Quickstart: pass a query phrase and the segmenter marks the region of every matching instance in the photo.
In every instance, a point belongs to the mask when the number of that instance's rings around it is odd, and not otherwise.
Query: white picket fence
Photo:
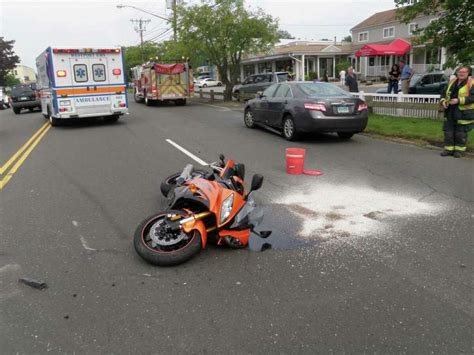
[[[439,109],[440,95],[427,95],[405,94],[390,94],[368,93],[362,91],[358,93],[352,93],[353,96],[358,97],[368,102],[374,113],[393,116],[439,119]],[[377,103],[393,103],[393,105],[382,105],[385,107],[378,107]],[[402,103],[401,105],[397,105],[397,103]]]

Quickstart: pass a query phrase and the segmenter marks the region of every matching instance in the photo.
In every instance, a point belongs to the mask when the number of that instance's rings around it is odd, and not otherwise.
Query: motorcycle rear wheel
[[[176,182],[177,178],[181,175],[181,171],[171,175],[164,179],[160,186],[160,190],[164,197],[167,197],[169,192],[175,187],[176,187]],[[193,178],[197,177],[201,177],[207,174],[207,171],[198,169],[192,173]]]
[[[180,231],[179,235],[175,234],[169,234],[165,235],[161,234],[157,235],[157,229],[153,229],[161,220],[165,220],[169,214],[173,214],[185,216],[188,215],[185,212],[177,210],[166,210],[153,215],[143,220],[137,228],[134,235],[134,247],[137,253],[145,260],[153,265],[164,266],[171,266],[183,263],[195,256],[201,250],[202,246],[201,235],[196,229],[189,234]],[[154,233],[154,239],[152,239],[151,233]],[[156,237],[163,239],[160,241]]]

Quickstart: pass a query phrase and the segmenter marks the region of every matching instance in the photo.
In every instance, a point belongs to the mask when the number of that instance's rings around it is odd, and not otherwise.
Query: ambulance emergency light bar
[[[120,53],[120,49],[117,48],[113,49],[94,49],[90,48],[76,49],[64,49],[54,48],[52,52],[56,54],[59,53]]]

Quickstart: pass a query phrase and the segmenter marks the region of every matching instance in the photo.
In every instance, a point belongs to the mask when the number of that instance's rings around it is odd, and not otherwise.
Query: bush
[[[309,74],[307,75],[305,75],[305,81],[313,81],[318,78],[318,77],[316,72],[311,71],[307,73]]]
[[[345,70],[347,74],[347,69],[352,65],[351,62],[347,61],[343,61],[336,64],[336,75],[339,79],[339,74],[341,70]]]

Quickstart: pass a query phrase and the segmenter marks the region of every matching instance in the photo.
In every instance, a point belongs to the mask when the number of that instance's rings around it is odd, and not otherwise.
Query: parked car
[[[13,87],[11,92],[10,99],[10,103],[13,110],[15,114],[19,114],[22,109],[27,109],[32,112],[36,108],[41,109],[41,102],[38,94],[36,91],[36,84],[32,84],[24,85],[18,85]]]
[[[233,96],[239,101],[243,101],[253,99],[259,91],[263,91],[271,85],[276,83],[288,81],[289,76],[287,72],[273,72],[275,73],[256,74],[248,76],[242,83],[234,86],[233,89]]]
[[[434,95],[443,93],[449,81],[449,76],[444,74],[440,72],[435,72],[431,73],[415,73],[410,80],[409,89],[408,94],[432,94]],[[387,88],[381,88],[376,91],[376,93],[387,93]],[[401,85],[399,85],[399,91],[401,91]]]
[[[9,98],[9,97],[6,92],[5,88],[1,87],[0,88],[0,110],[2,110],[10,107]]]
[[[218,86],[218,87],[222,86],[222,82],[220,81],[215,80],[211,78],[206,78],[199,81],[198,81],[196,85],[201,88],[211,87]]]
[[[281,132],[286,140],[295,140],[300,132],[336,132],[343,139],[349,139],[356,133],[363,131],[367,125],[368,117],[367,104],[362,100],[354,97],[347,92],[332,84],[321,82],[289,82],[270,85],[265,91],[259,93],[257,98],[247,101],[244,112],[244,123],[249,129],[260,125]]]
[[[211,78],[208,76],[197,76],[199,77],[194,77],[193,79],[193,83],[196,84],[202,80],[204,79]]]

